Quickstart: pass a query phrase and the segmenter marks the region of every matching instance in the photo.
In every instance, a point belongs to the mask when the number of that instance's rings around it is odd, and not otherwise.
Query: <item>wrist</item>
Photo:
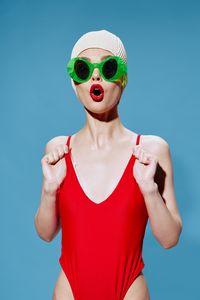
[[[158,191],[158,186],[156,182],[154,181],[151,181],[147,182],[141,182],[139,185],[140,189],[144,196],[154,193]]]
[[[43,184],[43,189],[44,193],[48,194],[49,195],[56,195],[57,191],[59,190],[59,186],[58,184],[54,182],[50,182],[44,181]]]

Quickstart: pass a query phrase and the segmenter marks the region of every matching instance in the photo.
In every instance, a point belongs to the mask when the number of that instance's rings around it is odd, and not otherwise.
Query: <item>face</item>
[[[76,87],[77,95],[84,106],[90,111],[96,113],[103,113],[109,110],[113,109],[113,107],[117,105],[120,99],[122,92],[121,81],[115,82],[108,82],[102,77],[98,68],[95,68],[90,79],[84,83],[78,83],[74,82]],[[82,57],[86,58],[93,63],[96,62],[96,63],[100,62],[108,56],[112,56],[115,55],[111,52],[103,49],[97,48],[90,48],[81,52],[77,57]],[[104,98],[99,101],[94,101],[90,93],[90,89],[93,84],[100,84],[104,91]]]

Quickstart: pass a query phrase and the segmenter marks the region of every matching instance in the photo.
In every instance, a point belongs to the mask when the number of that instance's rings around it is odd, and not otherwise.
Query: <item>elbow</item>
[[[37,230],[37,233],[40,238],[41,239],[46,242],[50,243],[53,239],[54,238],[51,238],[44,236],[39,232]]]
[[[174,247],[178,244],[182,230],[182,224],[180,224],[178,232],[175,238],[169,242],[165,243],[164,242],[162,246],[166,249],[170,249]]]
[[[178,242],[178,241],[171,243],[163,244],[163,248],[166,249],[170,249],[176,246]]]
[[[176,246],[178,242],[179,238],[176,238],[176,239],[165,241],[164,240],[161,244],[164,249],[170,249]]]
[[[42,232],[41,233],[39,227],[37,223],[37,219],[35,216],[34,220],[34,224],[37,234],[40,238],[41,239],[46,242],[48,242],[48,243],[52,241],[53,238],[51,237],[52,238],[43,235]]]
[[[42,236],[42,235],[38,233],[38,236],[44,241],[49,243],[53,240],[48,238]]]

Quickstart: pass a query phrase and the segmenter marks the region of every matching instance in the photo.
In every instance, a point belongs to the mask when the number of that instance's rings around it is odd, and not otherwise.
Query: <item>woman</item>
[[[41,202],[35,217],[35,225],[40,238],[51,242],[62,227],[62,251],[59,261],[61,266],[61,270],[53,292],[53,300],[79,299],[84,300],[147,300],[151,298],[143,272],[144,264],[142,257],[142,245],[147,222],[149,218],[152,231],[155,237],[165,249],[171,248],[177,244],[182,228],[182,221],[177,207],[173,183],[173,173],[169,147],[166,141],[161,137],[152,135],[141,135],[124,127],[120,120],[118,113],[118,105],[127,82],[127,58],[125,49],[121,40],[115,35],[105,30],[85,33],[77,42],[72,50],[71,59],[68,63],[68,72],[71,77],[72,85],[86,113],[86,122],[84,127],[74,135],[55,137],[47,143],[44,156],[41,161],[44,175]]]

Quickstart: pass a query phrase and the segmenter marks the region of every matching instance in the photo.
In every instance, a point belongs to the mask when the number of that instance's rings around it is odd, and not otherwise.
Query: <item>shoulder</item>
[[[151,147],[164,147],[162,146],[166,147],[168,146],[168,142],[163,138],[159,136],[155,135],[145,135],[141,134],[140,139],[140,140],[143,145],[147,145]]]
[[[57,146],[60,144],[66,144],[68,137],[69,136],[57,136],[53,138],[48,141],[45,146],[45,153],[47,153],[51,151]]]
[[[169,148],[169,143],[163,138],[159,136],[155,135],[141,135],[140,140],[140,144],[143,149],[151,153],[156,156],[159,160],[163,160],[167,156],[169,156],[170,149]]]

